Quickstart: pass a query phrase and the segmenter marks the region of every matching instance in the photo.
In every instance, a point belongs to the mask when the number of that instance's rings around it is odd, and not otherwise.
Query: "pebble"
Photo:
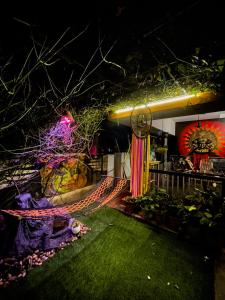
[[[55,249],[49,251],[45,251],[35,250],[34,253],[30,254],[23,258],[10,257],[2,258],[0,260],[1,269],[0,274],[0,286],[6,286],[12,282],[18,280],[25,277],[30,269],[40,266],[51,257],[52,257],[59,251],[63,249],[74,241],[78,240],[80,237],[90,231],[91,229],[86,226],[82,224],[81,229],[82,227],[80,234],[71,238],[71,239],[61,243],[59,247]]]

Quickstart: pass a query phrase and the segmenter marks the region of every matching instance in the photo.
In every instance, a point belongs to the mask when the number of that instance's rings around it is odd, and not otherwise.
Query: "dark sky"
[[[18,9],[9,2],[6,9],[1,11],[0,24],[0,67],[4,60],[22,53],[24,62],[24,53],[29,51],[32,46],[30,38],[32,34],[35,40],[42,44],[46,37],[48,47],[54,43],[66,29],[70,28],[63,40],[68,41],[89,25],[87,32],[83,35],[67,49],[63,53],[64,57],[68,57],[67,61],[77,61],[81,66],[85,66],[98,46],[99,34],[103,39],[102,50],[105,54],[111,46],[116,43],[107,58],[128,70],[127,59],[130,55],[135,56],[137,52],[139,62],[133,65],[140,65],[140,72],[145,72],[150,68],[161,63],[171,63],[178,58],[185,59],[195,54],[195,49],[200,47],[204,60],[210,55],[216,59],[224,58],[225,51],[224,16],[221,0],[208,1],[202,0],[172,0],[168,1],[158,0],[153,1],[147,0],[108,0],[90,1],[86,0],[76,1],[56,1],[51,4],[48,0],[44,3],[31,1],[25,6],[20,5]],[[123,73],[115,67],[112,73],[109,66],[103,65],[101,77],[118,82],[122,79]],[[78,65],[77,74],[81,72]]]
[[[99,34],[103,39],[102,50],[105,54],[113,44],[117,41],[107,57],[109,61],[114,62],[123,67],[128,75],[125,79],[120,68],[116,68],[109,64],[102,64],[88,79],[82,88],[89,91],[78,99],[80,107],[85,106],[93,98],[109,101],[128,90],[134,88],[128,78],[133,78],[138,67],[140,67],[139,74],[144,74],[160,63],[169,63],[177,60],[177,58],[184,59],[195,53],[195,47],[201,47],[202,51],[207,57],[210,53],[218,58],[225,58],[224,12],[222,0],[166,0],[100,0],[48,1],[39,1],[31,0],[24,5],[22,0],[14,2],[8,0],[0,9],[0,74],[9,84],[14,83],[14,77],[18,75],[32,46],[31,36],[33,36],[40,52],[46,38],[45,49],[50,49],[64,31],[69,27],[62,44],[74,37],[89,24],[88,31],[69,47],[57,54],[57,63],[47,69],[55,83],[62,91],[70,77],[71,72],[74,72],[74,86],[80,78],[98,45]],[[48,81],[40,69],[31,76],[32,84],[32,93],[29,99],[33,100],[39,92],[39,87],[48,86]],[[50,105],[45,107],[45,103],[33,113],[30,118],[36,127],[36,121],[41,127],[51,115]],[[102,60],[98,51],[94,63],[89,67],[88,72]],[[130,56],[135,57],[137,54],[137,62],[131,63],[126,59]],[[10,119],[15,117],[14,105],[8,114]],[[36,63],[36,56],[33,52],[31,64],[26,67]],[[96,83],[105,81],[105,85],[94,86]],[[72,104],[77,107],[77,97]],[[51,94],[52,99],[61,99]],[[23,111],[23,107],[17,106],[17,109]],[[25,129],[27,128],[26,121],[23,120]],[[3,106],[8,102],[1,101]],[[1,70],[2,66],[6,66],[4,70]],[[88,90],[93,84],[94,88]],[[142,79],[140,75],[140,83]]]
[[[90,77],[83,89],[97,82],[107,81],[108,86],[97,86],[96,95],[102,94],[103,89],[105,99],[115,96],[114,90],[120,95],[120,83],[124,81],[128,91],[127,84],[130,77],[135,74],[137,67],[140,67],[139,74],[151,72],[151,68],[159,64],[169,63],[186,58],[195,53],[195,48],[200,47],[205,56],[211,54],[217,58],[224,58],[225,50],[224,17],[223,1],[219,0],[208,1],[204,0],[115,0],[91,0],[57,1],[53,2],[47,1],[30,1],[24,4],[22,0],[13,3],[9,0],[1,7],[0,14],[0,67],[8,65],[3,77],[11,83],[14,75],[19,73],[26,57],[32,46],[31,36],[33,36],[40,50],[46,38],[45,49],[49,49],[66,29],[70,28],[65,37],[63,43],[74,37],[89,24],[88,31],[68,48],[57,54],[58,62],[48,69],[52,77],[57,73],[57,78],[53,77],[58,87],[65,86],[65,78],[69,78],[70,74],[74,71],[74,81],[79,80],[80,76],[86,67],[91,57],[98,46],[99,34],[103,39],[102,50],[105,54],[113,44],[117,41],[107,57],[108,60],[116,63],[126,69],[128,75],[125,81],[122,70],[109,64],[103,64]],[[34,94],[39,87],[37,83],[43,84],[41,71],[34,75],[35,87]],[[93,68],[101,59],[99,51],[94,62],[89,69]],[[137,62],[129,63],[128,59],[129,55],[133,57],[137,56]],[[111,82],[114,89],[112,94],[107,89]],[[6,64],[12,56],[13,63]],[[129,70],[130,65],[135,67]]]
[[[224,11],[222,8],[222,1],[218,0],[211,1],[197,0],[164,1],[136,0],[131,1],[121,0],[89,1],[85,0],[79,1],[55,1],[51,5],[49,1],[43,2],[30,1],[28,4],[12,9],[10,1],[7,8],[1,12],[0,30],[1,44],[7,40],[14,45],[23,43],[29,34],[28,23],[33,31],[42,32],[49,35],[59,34],[67,27],[76,32],[89,23],[91,30],[96,31],[100,30],[102,34],[105,34],[109,40],[118,39],[129,46],[136,41],[143,42],[147,45],[156,37],[162,38],[172,47],[186,51],[187,47],[202,46],[215,47],[215,44],[221,45],[224,41],[223,26]],[[92,34],[92,39],[97,38]]]

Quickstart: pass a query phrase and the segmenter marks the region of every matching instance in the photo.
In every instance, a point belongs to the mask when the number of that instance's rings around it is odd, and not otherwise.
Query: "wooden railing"
[[[99,181],[101,178],[101,174],[103,174],[103,161],[102,157],[98,158],[93,159],[92,158],[88,164],[89,169],[90,173],[90,179],[91,183],[95,183]]]
[[[204,190],[207,188],[213,188],[217,192],[223,197],[225,197],[225,176],[219,176],[211,174],[192,173],[188,173],[171,171],[152,169],[150,169],[150,185],[154,185],[160,188],[164,188],[167,192],[173,196],[188,194],[192,193],[197,189]]]
[[[6,187],[13,186],[21,185],[27,182],[38,175],[39,171],[32,165],[21,165],[17,166],[15,165],[7,169],[0,169],[0,189],[2,189]]]

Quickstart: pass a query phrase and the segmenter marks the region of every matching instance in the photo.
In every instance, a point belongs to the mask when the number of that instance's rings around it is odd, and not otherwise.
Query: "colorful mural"
[[[179,153],[184,156],[186,156],[190,154],[194,154],[202,156],[205,155],[205,156],[212,155],[221,157],[225,157],[225,123],[220,121],[209,120],[200,121],[192,122],[183,128],[179,136],[178,141]]]
[[[42,188],[45,196],[52,196],[57,194],[64,193],[77,189],[84,187],[87,183],[87,167],[84,161],[84,156],[80,155],[79,158],[69,158],[60,163],[59,166],[55,167],[49,164],[43,167],[40,171]]]

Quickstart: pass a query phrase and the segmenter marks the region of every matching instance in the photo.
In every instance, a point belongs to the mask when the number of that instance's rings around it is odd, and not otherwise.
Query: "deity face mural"
[[[182,131],[179,137],[178,142],[179,150],[180,154],[185,156],[191,153],[198,153],[200,154],[209,153],[207,154],[214,153],[216,156],[225,157],[225,123],[218,121],[214,121],[211,120],[207,121],[201,121],[201,126],[199,126],[198,122],[193,122],[187,125]]]
[[[206,130],[198,129],[191,134],[187,140],[189,145],[188,145],[191,150],[196,153],[209,153],[217,149],[217,139],[215,133],[208,130]]]

